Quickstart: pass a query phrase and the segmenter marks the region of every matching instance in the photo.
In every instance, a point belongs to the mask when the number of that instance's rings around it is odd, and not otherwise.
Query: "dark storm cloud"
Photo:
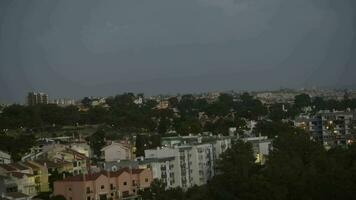
[[[42,90],[53,96],[111,95],[123,91],[140,91],[148,93],[183,92],[232,89],[264,89],[286,87],[354,85],[356,81],[352,75],[356,73],[355,13],[356,3],[352,0],[160,0],[139,0],[94,1],[84,0],[39,1],[2,0],[0,4],[0,76],[1,92],[0,99],[11,101],[22,101],[26,92],[30,90]]]

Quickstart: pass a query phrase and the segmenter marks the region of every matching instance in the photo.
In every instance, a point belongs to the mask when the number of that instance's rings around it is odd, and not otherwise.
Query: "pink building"
[[[122,169],[116,172],[110,172],[104,171],[99,173],[91,174],[80,175],[66,178],[63,180],[54,182],[54,195],[60,195],[64,196],[68,200],[92,200],[121,199],[130,197],[134,197],[137,195],[138,191],[149,187],[153,179],[151,171],[148,169]]]

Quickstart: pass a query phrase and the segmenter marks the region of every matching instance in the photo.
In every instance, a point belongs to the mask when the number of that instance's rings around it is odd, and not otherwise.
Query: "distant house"
[[[114,142],[109,145],[104,147],[101,149],[102,157],[105,161],[105,162],[109,162],[121,160],[128,160],[132,159],[132,156],[131,149],[128,145],[119,143],[116,143]]]
[[[0,152],[0,164],[6,164],[11,163],[11,155],[5,152],[1,151]]]
[[[152,181],[152,175],[149,169],[122,169],[116,172],[110,172],[104,171],[99,173],[78,175],[72,177],[68,177],[63,180],[54,182],[54,195],[62,195],[68,200],[91,199],[122,199],[127,197],[131,197],[135,198],[137,195],[139,190],[142,190],[149,187]]]
[[[77,175],[82,173],[86,173],[88,170],[88,162],[89,158],[83,154],[71,149],[65,149],[65,150],[58,152],[52,157],[48,158],[50,160],[61,165],[62,165],[63,171],[65,171],[74,174],[72,175]]]
[[[35,196],[37,193],[35,180],[35,176],[31,174],[18,172],[12,172],[8,175],[10,175],[10,177],[14,179],[18,189],[18,192],[20,192],[29,196]]]
[[[7,177],[12,180],[15,184],[17,189],[16,191],[21,192],[29,196],[33,196],[41,192],[49,192],[48,179],[48,172],[47,167],[38,163],[32,161],[28,161],[24,163],[22,163],[0,164],[0,175]]]
[[[36,190],[38,193],[43,192],[48,192],[49,190],[49,184],[48,179],[49,177],[48,170],[47,166],[34,161],[28,161],[23,164],[32,169],[33,173],[32,173],[34,177],[36,185]]]
[[[6,176],[0,175],[0,197],[3,194],[14,192],[17,192],[17,186],[14,179],[8,176]]]

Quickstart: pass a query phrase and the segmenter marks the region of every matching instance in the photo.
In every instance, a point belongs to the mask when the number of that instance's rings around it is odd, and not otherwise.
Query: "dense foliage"
[[[356,109],[356,99],[349,99],[346,95],[344,100],[340,101],[332,100],[327,100],[317,97],[312,99],[306,94],[296,95],[294,104],[283,103],[278,103],[267,106],[247,93],[243,93],[237,98],[229,94],[221,94],[216,101],[210,102],[203,98],[198,98],[192,95],[184,95],[179,99],[175,97],[168,99],[169,107],[165,109],[156,109],[157,102],[152,100],[145,100],[143,104],[134,104],[135,99],[144,95],[135,95],[131,93],[126,93],[112,97],[106,98],[107,107],[97,106],[91,106],[89,97],[82,100],[82,110],[75,106],[62,107],[52,104],[31,106],[13,105],[5,107],[0,115],[0,130],[25,128],[29,130],[37,132],[49,128],[67,126],[75,126],[79,124],[102,124],[104,123],[125,129],[129,129],[135,132],[156,132],[164,134],[171,130],[176,130],[179,134],[198,133],[204,131],[211,131],[215,133],[227,134],[228,127],[238,123],[241,119],[256,120],[266,117],[274,121],[292,118],[303,111],[303,108],[310,106],[314,111],[329,109],[345,110],[347,108]]]
[[[356,99],[350,99],[345,93],[345,97],[342,101],[326,100],[320,97],[312,98],[305,94],[297,95],[293,104],[285,103],[276,103],[268,106],[246,92],[236,97],[229,94],[221,94],[215,101],[190,95],[184,95],[179,98],[173,97],[168,99],[169,107],[161,109],[157,108],[158,102],[146,98],[141,105],[134,102],[138,97],[143,98],[143,94],[135,95],[130,92],[113,97],[105,99],[105,106],[96,106],[91,104],[93,100],[89,98],[84,98],[79,106],[60,107],[54,104],[30,106],[12,105],[2,108],[0,115],[0,150],[9,152],[16,161],[34,144],[33,132],[42,137],[50,131],[54,137],[59,130],[69,130],[60,134],[69,135],[78,134],[75,130],[81,125],[98,125],[105,124],[111,127],[115,127],[114,133],[100,130],[89,138],[90,143],[98,157],[105,138],[118,139],[117,133],[123,132],[136,135],[142,133],[147,134],[146,138],[138,136],[138,155],[142,155],[145,148],[156,147],[155,138],[148,135],[160,135],[158,137],[172,133],[183,135],[205,132],[227,135],[230,127],[236,127],[239,134],[243,134],[247,127],[246,122],[252,120],[259,121],[254,131],[256,135],[260,134],[271,137],[289,130],[289,124],[285,123],[286,119],[293,119],[308,107],[311,113],[321,110],[343,110],[356,108]],[[20,142],[25,145],[21,150],[17,150],[13,144]],[[14,130],[21,134],[13,135]],[[8,130],[13,130],[9,135]]]

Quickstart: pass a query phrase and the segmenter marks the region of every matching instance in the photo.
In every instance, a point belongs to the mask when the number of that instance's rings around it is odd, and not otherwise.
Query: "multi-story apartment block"
[[[32,175],[34,176],[36,187],[36,191],[39,193],[44,192],[48,192],[49,190],[49,183],[48,181],[49,175],[47,166],[33,161],[28,161],[23,164],[32,169]]]
[[[199,186],[207,183],[207,181],[213,177],[215,173],[214,170],[214,148],[213,144],[207,143],[191,145],[187,144],[169,148],[155,149],[145,150],[145,158],[148,159],[149,166],[154,173],[154,177],[163,180],[166,184],[167,187],[181,187],[186,189],[195,185]]]
[[[49,99],[47,94],[43,93],[32,92],[28,93],[27,100],[28,105],[33,106],[33,105],[42,104],[47,104],[49,103]]]
[[[63,107],[74,105],[75,105],[75,100],[73,99],[53,99],[55,100],[51,101],[52,103],[57,105]]]
[[[166,158],[151,158],[143,160],[139,162],[139,168],[147,168],[151,169],[152,173],[153,179],[158,179],[162,181],[166,186],[166,188],[170,188],[175,187],[176,182],[175,181],[177,177],[177,174],[175,174],[175,168],[178,164],[178,163],[175,159],[175,157],[168,157]]]
[[[32,161],[22,163],[18,163],[4,164],[0,165],[0,174],[4,176],[10,177],[16,183],[18,191],[30,196],[33,196],[39,193],[44,192],[49,192],[48,175],[48,170],[46,166]]]
[[[68,177],[63,180],[54,182],[54,195],[60,195],[64,196],[68,200],[95,200],[118,199],[124,199],[130,197],[134,199],[138,195],[138,191],[149,187],[152,181],[152,172],[148,169],[121,169],[120,171],[114,172],[103,171],[103,172],[91,174],[84,174],[71,177]]]
[[[306,116],[297,118],[294,122],[295,126],[302,128],[307,131],[311,133],[312,138],[320,142],[327,148],[337,145],[347,145],[355,140],[355,129],[356,113],[351,111],[321,111],[316,114],[312,116]]]

